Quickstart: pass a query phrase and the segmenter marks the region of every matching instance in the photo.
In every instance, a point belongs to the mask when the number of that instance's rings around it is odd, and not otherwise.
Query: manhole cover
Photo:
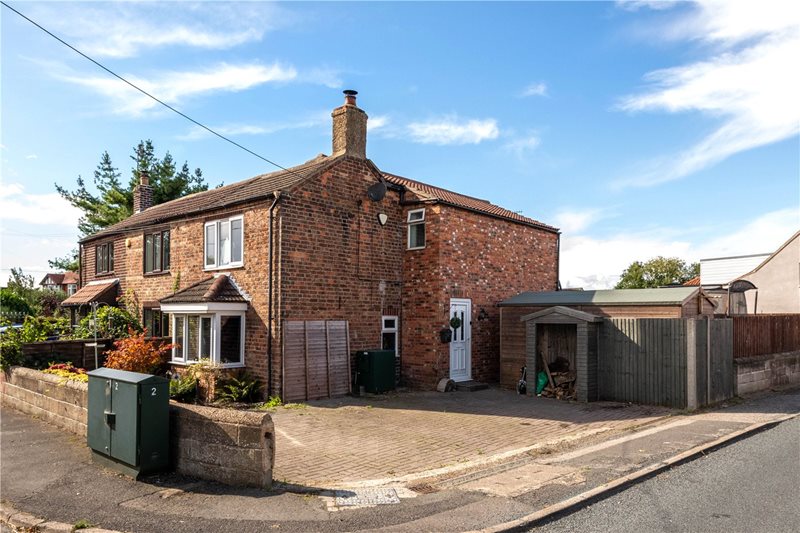
[[[363,488],[365,489],[339,490],[336,491],[336,506],[369,506],[389,504],[399,504],[400,500],[395,489],[387,488],[377,489]]]

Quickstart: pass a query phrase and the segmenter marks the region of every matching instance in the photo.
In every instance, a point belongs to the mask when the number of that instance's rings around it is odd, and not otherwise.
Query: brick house
[[[39,285],[44,289],[64,292],[69,296],[78,291],[79,278],[78,273],[69,271],[62,273],[48,273],[42,280]]]
[[[155,335],[170,332],[182,347],[173,354],[174,365],[188,364],[203,356],[229,367],[245,366],[269,384],[267,394],[286,395],[297,345],[305,368],[306,397],[323,396],[337,390],[332,380],[349,380],[348,371],[334,373],[329,353],[334,340],[330,324],[346,322],[346,351],[383,347],[395,350],[401,383],[418,388],[433,388],[441,377],[497,382],[499,373],[499,301],[525,290],[556,290],[558,277],[559,230],[480,200],[379,170],[366,156],[366,113],[355,105],[355,92],[346,91],[345,104],[333,111],[333,155],[321,155],[301,165],[151,207],[152,190],[146,180],[136,187],[133,216],[80,241],[82,289],[64,303],[76,307],[85,306],[96,293],[108,290],[138,302],[145,323]],[[327,391],[316,395],[309,390],[309,373],[320,367],[328,381]],[[461,327],[451,328],[452,343],[439,338],[453,316],[463,318]],[[304,325],[299,340],[291,335],[299,323]],[[323,331],[319,347],[309,332]]]

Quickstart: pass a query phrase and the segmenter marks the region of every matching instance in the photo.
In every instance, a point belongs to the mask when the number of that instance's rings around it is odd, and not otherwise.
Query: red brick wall
[[[557,283],[557,237],[554,233],[444,205],[427,205],[425,214],[427,240],[425,250],[406,250],[404,258],[405,279],[403,302],[406,318],[403,324],[403,378],[413,386],[428,388],[434,386],[440,378],[449,376],[449,345],[439,342],[439,330],[448,325],[450,298],[469,298],[472,302],[472,379],[497,383],[499,376],[499,310],[496,303],[523,291],[555,290]],[[480,321],[476,318],[482,308],[487,312],[488,319]],[[423,207],[415,204],[406,210]]]
[[[250,306],[246,315],[245,342],[245,362],[248,368],[262,380],[266,380],[267,374],[266,335],[267,311],[267,233],[269,200],[206,213],[202,216],[172,222],[167,225],[149,227],[148,232],[161,228],[171,230],[170,255],[170,272],[162,274],[143,274],[143,253],[144,231],[130,233],[115,239],[115,271],[111,274],[99,276],[94,275],[95,249],[93,241],[84,245],[83,284],[96,279],[120,278],[120,295],[126,295],[137,303],[140,315],[144,303],[156,301],[166,296],[212,276],[216,273],[228,273],[251,299]],[[204,222],[240,214],[244,214],[244,266],[205,271],[203,262]],[[107,242],[106,239],[97,239],[97,243]]]
[[[472,378],[495,383],[499,378],[499,301],[526,290],[555,290],[557,271],[557,234],[445,205],[401,205],[400,193],[390,190],[380,203],[367,199],[366,189],[377,181],[374,169],[367,161],[347,157],[323,173],[320,179],[304,182],[283,197],[275,210],[274,259],[275,326],[273,332],[273,391],[281,391],[281,320],[349,320],[351,351],[381,346],[381,315],[398,315],[400,323],[399,342],[404,384],[429,389],[449,373],[449,345],[439,342],[439,330],[447,325],[450,297],[472,299]],[[263,201],[171,223],[171,273],[145,276],[142,271],[143,231],[117,238],[115,250],[115,272],[106,277],[120,277],[121,293],[127,292],[139,302],[156,301],[171,293],[179,274],[179,290],[214,274],[203,270],[203,222],[244,213],[244,266],[226,270],[252,299],[246,326],[245,362],[264,381],[267,377],[268,209],[271,201]],[[406,212],[426,206],[426,248],[406,251]],[[94,241],[84,245],[83,284],[96,278],[94,271]],[[380,226],[377,216],[381,212],[388,216],[387,226]],[[481,308],[488,312],[488,320],[476,320]]]
[[[279,310],[281,320],[349,320],[351,350],[381,348],[381,315],[399,315],[401,323],[400,298],[402,283],[402,256],[404,248],[404,221],[398,193],[390,190],[381,202],[373,202],[366,195],[367,188],[377,182],[377,176],[365,161],[347,158],[323,173],[320,179],[305,182],[280,203],[280,265],[276,276],[281,288]],[[276,333],[274,376],[280,380],[280,332]],[[378,216],[381,212],[389,216],[386,226],[379,225]]]

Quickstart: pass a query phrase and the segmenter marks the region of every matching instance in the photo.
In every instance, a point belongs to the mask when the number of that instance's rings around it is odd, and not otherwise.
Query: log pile
[[[552,378],[552,385],[549,383],[543,390],[541,396],[564,400],[573,400],[576,398],[575,389],[576,376],[569,372],[555,372],[550,374]]]
[[[557,357],[553,364],[548,364],[546,358],[540,353],[541,360],[548,379],[548,384],[542,391],[541,396],[554,398],[562,400],[573,400],[577,397],[575,393],[576,375],[569,371],[569,361],[562,357]]]

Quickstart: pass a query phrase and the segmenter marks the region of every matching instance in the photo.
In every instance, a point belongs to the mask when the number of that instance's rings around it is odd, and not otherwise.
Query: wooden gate
[[[282,398],[284,402],[292,402],[340,396],[350,392],[350,375],[349,325],[347,321],[283,321],[283,370],[282,374],[283,392]]]

